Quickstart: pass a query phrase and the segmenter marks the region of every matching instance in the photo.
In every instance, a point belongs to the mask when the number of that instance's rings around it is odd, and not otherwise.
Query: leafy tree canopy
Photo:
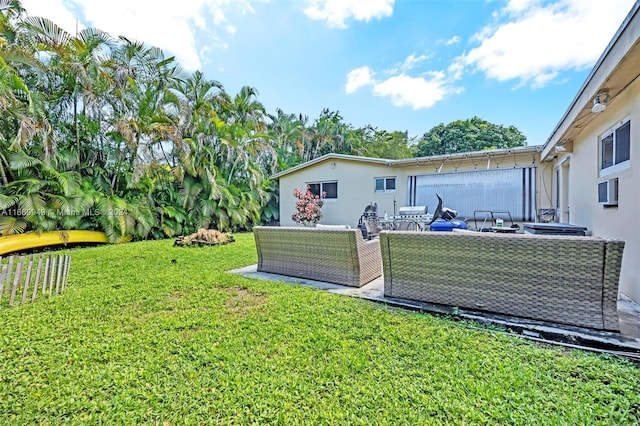
[[[414,156],[414,149],[411,145],[412,141],[408,136],[408,132],[394,131],[391,132],[383,130],[371,129],[369,127],[365,133],[366,137],[363,138],[364,142],[364,155],[371,157],[378,158],[395,159],[410,158]]]
[[[423,135],[416,147],[416,156],[427,156],[505,148],[517,147],[526,145],[526,137],[514,126],[505,127],[491,123],[478,117],[465,120],[457,120],[445,125],[441,123]]]
[[[359,129],[346,122],[339,112],[324,108],[316,119],[277,110],[270,115],[259,100],[257,89],[245,86],[235,96],[226,92],[222,84],[199,73],[187,73],[161,50],[89,27],[72,35],[48,19],[28,16],[18,0],[0,0],[0,235],[62,229],[95,229],[105,231],[112,241],[159,238],[191,233],[201,228],[215,228],[225,231],[248,229],[257,224],[278,221],[278,186],[268,178],[274,173],[329,153],[347,154],[392,159],[523,145],[526,139],[516,128],[494,125],[478,118],[434,127],[415,144],[407,132],[379,130],[369,125]]]

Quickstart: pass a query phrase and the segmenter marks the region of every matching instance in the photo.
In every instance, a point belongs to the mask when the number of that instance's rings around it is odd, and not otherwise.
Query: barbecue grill
[[[424,206],[407,206],[399,208],[398,212],[399,216],[409,218],[416,218],[420,219],[427,215],[428,209],[426,205]]]
[[[391,216],[389,219],[393,224],[393,229],[398,230],[424,230],[431,219],[432,215],[428,214],[428,208],[425,204],[421,206],[407,206],[399,208],[398,215]]]
[[[365,239],[370,239],[377,236],[382,229],[391,230],[407,230],[420,231],[428,229],[428,226],[432,219],[433,215],[427,213],[429,208],[425,205],[419,206],[408,206],[399,208],[397,215],[392,215],[388,216],[386,211],[384,217],[377,217],[377,204],[373,203],[366,207],[364,212],[360,218],[358,225]]]

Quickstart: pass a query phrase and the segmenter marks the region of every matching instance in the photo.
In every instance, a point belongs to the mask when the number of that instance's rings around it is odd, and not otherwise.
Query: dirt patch
[[[268,296],[265,293],[252,291],[244,287],[242,288],[237,288],[215,289],[231,295],[231,297],[225,301],[225,305],[233,314],[240,315],[244,315],[259,308],[265,304]]]
[[[167,299],[170,302],[175,302],[183,298],[183,294],[178,292],[177,292],[169,295]]]

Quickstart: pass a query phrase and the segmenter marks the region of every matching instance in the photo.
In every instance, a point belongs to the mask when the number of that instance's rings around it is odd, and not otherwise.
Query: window
[[[375,178],[375,192],[394,192],[396,189],[396,177],[387,177],[385,178]]]
[[[338,188],[337,190],[338,185],[336,181],[332,182],[306,183],[308,184],[311,192],[315,195],[319,195],[321,196],[324,191],[325,195],[322,199],[325,200],[338,199]]]
[[[628,120],[619,126],[604,134],[600,140],[600,170],[606,173],[616,171],[626,167],[630,158],[630,121]]]

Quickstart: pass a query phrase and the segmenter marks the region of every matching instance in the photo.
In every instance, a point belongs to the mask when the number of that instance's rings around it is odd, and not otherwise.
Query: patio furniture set
[[[365,241],[360,230],[341,227],[308,228],[298,227],[254,227],[254,234],[258,256],[258,271],[360,287],[383,275],[385,297],[418,301],[608,331],[619,331],[617,308],[618,287],[624,242],[588,236],[583,237],[550,235],[508,234],[467,231],[447,232],[381,231],[378,238]]]

